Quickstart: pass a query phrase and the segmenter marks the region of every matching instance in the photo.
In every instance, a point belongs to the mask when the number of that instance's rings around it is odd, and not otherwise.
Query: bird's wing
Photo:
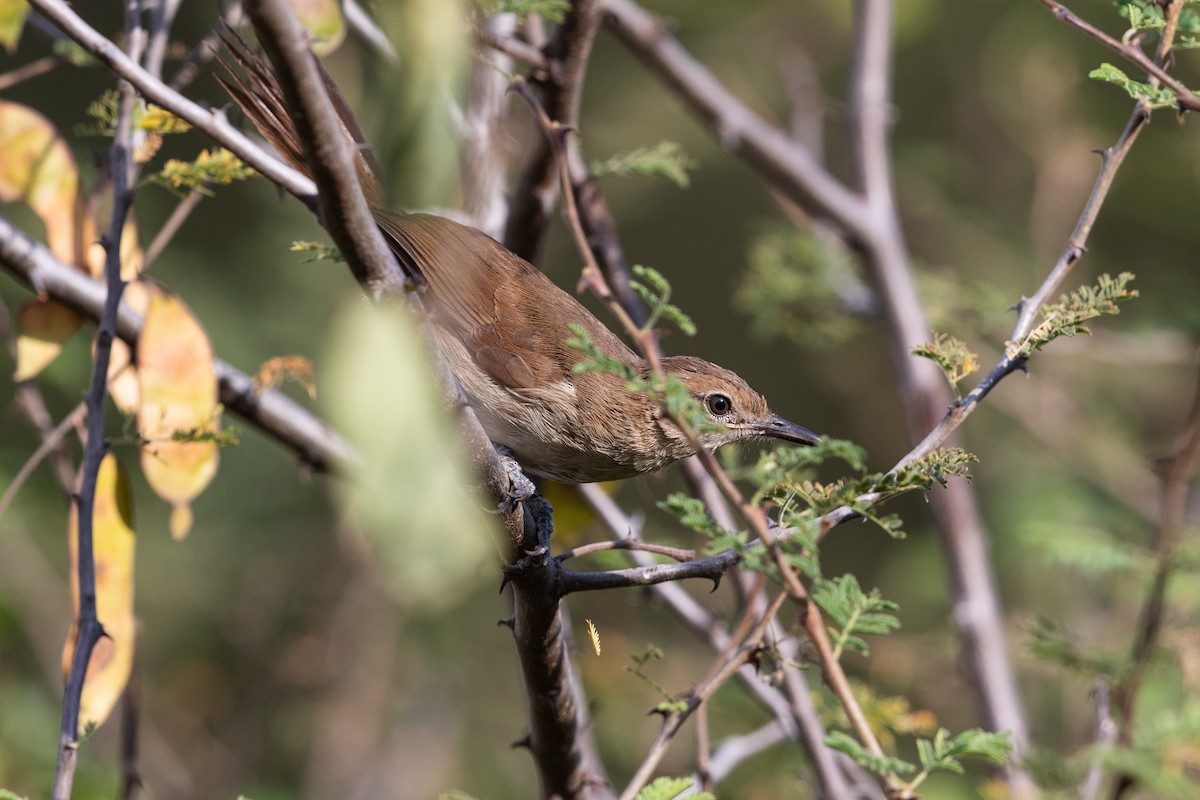
[[[479,366],[492,378],[508,388],[532,388],[572,378],[568,367],[575,359],[566,354],[565,340],[571,335],[567,322],[589,313],[533,266],[481,232],[438,216],[377,212],[377,220],[405,265],[428,284],[427,299],[437,323],[450,328],[469,350]]]

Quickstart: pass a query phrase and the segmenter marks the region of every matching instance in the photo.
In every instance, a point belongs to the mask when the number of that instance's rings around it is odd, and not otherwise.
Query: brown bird
[[[656,400],[642,392],[628,390],[624,378],[604,371],[574,372],[573,367],[586,357],[568,344],[571,322],[582,327],[599,350],[641,376],[648,377],[649,366],[582,305],[529,263],[480,231],[439,216],[393,212],[382,207],[383,193],[360,128],[329,76],[325,83],[348,136],[355,142],[360,180],[380,229],[400,263],[421,284],[438,345],[491,440],[510,451],[526,472],[568,484],[615,480],[655,471],[697,452],[679,428],[664,416]],[[814,433],[771,412],[764,398],[735,373],[697,357],[671,356],[661,359],[662,372],[679,379],[705,410],[715,429],[697,434],[704,448],[711,450],[731,442],[765,436],[809,446],[820,441]],[[271,67],[241,42],[226,41],[229,51],[245,75],[221,82],[258,129],[296,168],[307,173],[304,155]]]

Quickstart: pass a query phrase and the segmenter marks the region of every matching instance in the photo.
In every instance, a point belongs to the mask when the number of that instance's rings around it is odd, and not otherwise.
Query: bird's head
[[[662,368],[664,373],[681,381],[689,393],[701,406],[712,428],[696,432],[705,449],[712,450],[728,443],[759,437],[767,437],[809,446],[818,444],[820,440],[816,434],[771,412],[765,399],[734,372],[698,358],[687,356],[673,356],[662,359]],[[664,422],[664,429],[671,438],[682,437],[682,433],[668,422]]]

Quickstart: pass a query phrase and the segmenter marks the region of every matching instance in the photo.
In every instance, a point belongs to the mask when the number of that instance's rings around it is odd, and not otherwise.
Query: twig
[[[576,128],[588,60],[604,9],[602,0],[576,0],[542,52],[553,66],[531,77],[548,118],[568,128]],[[560,187],[554,145],[539,139],[535,143],[515,187],[504,243],[514,252],[533,262]]]
[[[663,725],[633,776],[620,796],[620,800],[632,800],[647,782],[662,759],[674,738],[688,718],[722,685],[744,665],[750,662],[761,646],[767,627],[789,595],[780,591],[766,608],[754,629],[747,638],[746,643],[739,647],[722,662],[702,681],[687,692],[683,709],[664,712]]]
[[[377,53],[393,64],[398,61],[398,55],[385,33],[379,27],[356,0],[344,0],[342,4],[342,11],[348,27]]]
[[[133,87],[127,81],[119,81],[120,99],[115,136],[109,152],[113,185],[113,209],[109,230],[102,240],[106,251],[105,271],[107,290],[106,304],[96,335],[93,377],[85,399],[87,419],[87,439],[81,471],[80,488],[75,500],[77,511],[77,564],[78,606],[76,610],[74,647],[64,693],[57,762],[51,797],[55,800],[70,800],[78,754],[80,702],[86,673],[94,647],[105,634],[102,623],[97,616],[93,531],[96,484],[101,464],[107,450],[104,428],[105,403],[111,346],[116,334],[117,314],[125,284],[121,277],[120,247],[128,213],[132,205],[136,168],[132,161],[132,115],[135,96]],[[138,2],[126,0],[126,29],[130,60],[135,62],[144,44],[144,32],[138,24]]]
[[[172,112],[218,143],[224,146],[257,171],[311,207],[315,209],[316,184],[268,153],[231,125],[223,112],[209,110],[188,99],[143,69],[115,45],[80,18],[64,0],[30,0],[30,5],[102,64],[134,86],[146,99]]]
[[[1200,464],[1200,382],[1198,382],[1187,421],[1173,453],[1161,466],[1160,516],[1155,535],[1155,570],[1153,583],[1141,609],[1127,669],[1115,688],[1116,704],[1120,714],[1119,731],[1120,741],[1127,744],[1133,741],[1137,703],[1142,683],[1158,643],[1165,620],[1168,584],[1177,567],[1177,553],[1187,519],[1190,486]],[[1135,777],[1130,773],[1124,772],[1119,775],[1112,793],[1113,800],[1117,800],[1134,785]]]
[[[1096,800],[1103,786],[1107,771],[1103,757],[1106,751],[1116,744],[1119,738],[1119,729],[1111,714],[1109,685],[1107,678],[1101,677],[1095,683],[1092,694],[1096,709],[1096,731],[1094,739],[1094,751],[1091,765],[1080,788],[1080,800]]]
[[[840,798],[850,796],[845,792],[846,782],[835,762],[842,755],[829,750],[824,744],[825,732],[802,680],[795,675],[792,685],[786,687],[791,700],[784,699],[777,690],[766,684],[753,666],[748,665],[737,672],[737,676],[744,689],[772,715],[787,738],[802,741],[808,753],[825,797]],[[651,590],[715,652],[726,653],[733,641],[726,626],[674,582],[654,585]],[[611,498],[597,485],[578,486],[579,493],[598,515],[614,536],[625,537],[640,527],[636,520],[625,515]],[[859,774],[864,785],[872,786],[874,781],[851,762],[848,768]],[[644,565],[649,565],[649,557],[635,550],[631,556]]]
[[[616,550],[635,550],[667,556],[678,562],[688,562],[694,560],[696,555],[696,550],[678,548],[647,542],[633,538],[599,542],[579,546],[560,553],[556,558],[561,562],[598,552]]]
[[[163,64],[169,44],[170,30],[182,0],[158,0],[155,6],[152,25],[143,61],[143,65],[148,73],[158,78],[162,78]]]
[[[0,498],[0,520],[4,517],[11,503],[28,478],[47,456],[59,449],[67,432],[85,417],[86,405],[81,402],[52,430],[44,436],[40,445],[21,467]]]
[[[178,203],[155,235],[149,246],[145,250],[142,261],[142,273],[148,271],[205,196],[203,192],[197,190],[193,190]]]
[[[727,550],[712,557],[680,563],[652,565],[618,570],[591,572],[575,572],[564,567],[561,571],[560,584],[564,595],[576,592],[629,587],[647,586],[670,581],[677,581],[692,578],[704,578],[712,581],[714,591],[724,574],[741,559],[737,551]]]
[[[1200,99],[1184,84],[1172,76],[1163,68],[1161,59],[1153,60],[1135,45],[1122,42],[1110,36],[1076,15],[1060,3],[1053,0],[1038,0],[1053,12],[1055,17],[1075,27],[1140,68],[1174,92],[1178,100],[1181,110],[1200,111]],[[1176,16],[1182,4],[1179,0],[1174,0]]]
[[[508,215],[508,193],[507,180],[509,153],[503,144],[505,115],[508,108],[508,76],[513,60],[505,54],[496,54],[493,59],[475,58],[471,64],[466,104],[459,116],[461,177],[463,192],[463,209],[473,226],[498,239],[502,236]],[[515,15],[501,14],[489,17],[476,26],[476,34],[505,35],[512,32],[516,24]]]
[[[548,59],[542,51],[522,41],[511,36],[497,34],[488,28],[480,26],[476,28],[475,34],[480,44],[504,54],[524,63],[536,70],[552,75],[558,64]]]
[[[0,75],[0,91],[4,91],[27,80],[49,72],[65,62],[58,55],[50,55],[35,60]]]

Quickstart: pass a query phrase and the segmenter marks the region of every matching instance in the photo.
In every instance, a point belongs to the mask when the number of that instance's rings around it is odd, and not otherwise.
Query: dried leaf
[[[56,301],[38,298],[24,303],[18,313],[17,365],[13,377],[14,381],[28,380],[35,377],[59,355],[64,342],[74,334],[83,323],[79,313]]]
[[[93,521],[93,547],[95,564],[97,616],[106,634],[97,643],[90,658],[82,694],[79,721],[79,735],[105,721],[121,696],[131,674],[136,638],[136,619],[133,611],[135,543],[132,515],[132,502],[126,473],[114,456],[110,453],[102,460],[97,480]],[[64,646],[63,659],[64,678],[69,670],[76,642],[79,605],[78,568],[78,510],[72,505],[69,528],[70,574],[75,619]]]
[[[48,246],[55,255],[69,263],[79,263],[75,226],[78,183],[78,169],[70,150],[51,122],[39,113],[23,105],[0,100],[0,151],[5,155],[0,161],[0,202],[25,202],[37,213],[45,225]]]
[[[144,441],[140,460],[147,480],[155,492],[174,506],[170,526],[173,538],[182,539],[190,530],[192,518],[189,503],[205,488],[215,475],[218,463],[218,444],[212,440],[188,435],[183,442],[175,439],[176,432],[216,433],[219,429],[216,382],[212,349],[206,333],[180,299],[154,284],[146,284],[150,297],[144,324],[138,343],[137,358],[141,405],[138,411],[139,432]]]
[[[276,388],[286,379],[291,379],[300,385],[312,399],[316,400],[316,387],[313,381],[313,365],[310,359],[295,355],[274,357],[262,363],[253,380],[253,392],[257,396],[269,388]]]

